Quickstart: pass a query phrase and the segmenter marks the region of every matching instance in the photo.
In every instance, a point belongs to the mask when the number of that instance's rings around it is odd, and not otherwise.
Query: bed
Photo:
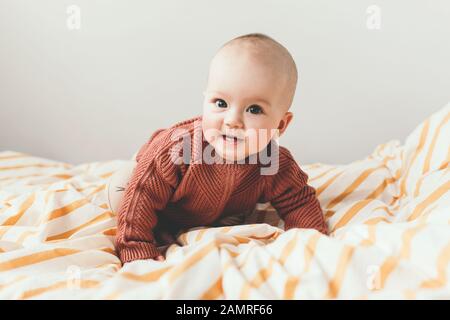
[[[450,299],[450,187],[449,176],[450,140],[450,103],[422,122],[407,138],[403,144],[396,140],[388,141],[377,146],[367,157],[345,165],[334,165],[319,163],[301,166],[309,176],[309,183],[315,188],[331,232],[329,238],[314,230],[296,229],[285,231],[274,209],[268,204],[259,204],[245,225],[192,228],[179,235],[180,245],[174,244],[168,249],[166,261],[136,261],[122,266],[114,249],[113,241],[116,230],[116,215],[108,208],[105,186],[109,177],[127,160],[115,160],[74,165],[15,151],[0,151],[0,299]]]

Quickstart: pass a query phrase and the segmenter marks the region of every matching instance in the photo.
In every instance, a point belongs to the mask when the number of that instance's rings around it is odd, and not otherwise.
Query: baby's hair
[[[282,57],[287,72],[290,95],[289,107],[292,102],[295,92],[297,84],[298,78],[298,73],[296,64],[292,56],[288,50],[281,44],[277,41],[271,37],[265,34],[261,33],[251,33],[239,36],[225,43],[221,48],[221,49],[226,47],[244,42],[244,43],[251,44],[253,48],[260,49],[264,52],[264,45],[268,45],[272,49],[274,49],[278,55]]]

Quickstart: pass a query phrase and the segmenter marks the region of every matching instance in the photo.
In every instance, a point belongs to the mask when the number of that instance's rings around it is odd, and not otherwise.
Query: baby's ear
[[[281,120],[278,127],[279,132],[279,136],[280,136],[284,133],[288,126],[291,121],[292,121],[293,117],[293,113],[291,112],[286,112],[282,119]]]

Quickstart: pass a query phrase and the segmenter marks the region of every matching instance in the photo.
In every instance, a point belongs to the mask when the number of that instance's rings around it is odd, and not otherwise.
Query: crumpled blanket
[[[116,215],[108,209],[105,188],[108,179],[125,161],[115,160],[74,165],[13,151],[0,151],[0,299],[406,299],[450,299],[450,196],[449,187],[450,129],[449,125],[450,103],[425,120],[408,137],[403,145],[396,139],[378,145],[369,157],[344,165],[335,165],[318,163],[301,166],[309,176],[309,183],[315,188],[331,232],[329,238],[311,229],[283,230],[283,224],[270,204],[259,205],[245,225],[191,228],[178,237],[179,244],[170,245],[165,261],[135,261],[122,266],[114,249],[113,241],[116,230]]]

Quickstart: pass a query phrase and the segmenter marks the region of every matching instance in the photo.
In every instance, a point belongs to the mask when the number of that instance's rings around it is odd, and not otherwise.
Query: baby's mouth
[[[242,141],[244,141],[244,139],[229,135],[221,135],[222,138],[225,142],[232,143],[236,144]]]

